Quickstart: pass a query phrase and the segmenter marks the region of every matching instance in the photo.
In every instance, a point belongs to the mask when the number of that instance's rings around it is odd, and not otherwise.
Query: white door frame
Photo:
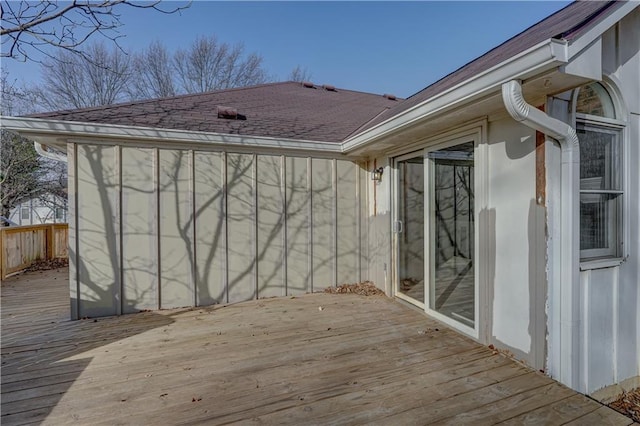
[[[486,279],[487,269],[486,247],[487,242],[482,228],[486,225],[480,222],[481,217],[480,212],[488,205],[487,160],[487,145],[485,141],[486,125],[456,133],[452,133],[439,138],[425,141],[424,148],[391,158],[392,175],[392,289],[394,296],[417,306],[430,316],[461,332],[477,340],[486,341],[485,318],[491,313],[483,311],[488,283]],[[474,273],[474,327],[461,323],[430,308],[432,272],[431,263],[431,254],[434,249],[435,240],[430,237],[433,226],[431,213],[425,217],[424,242],[425,258],[424,265],[424,300],[420,302],[401,293],[398,288],[399,282],[399,246],[397,229],[399,204],[399,187],[398,162],[422,155],[425,169],[425,215],[432,210],[432,202],[433,162],[427,156],[432,151],[473,141],[474,147],[474,257],[473,261]]]

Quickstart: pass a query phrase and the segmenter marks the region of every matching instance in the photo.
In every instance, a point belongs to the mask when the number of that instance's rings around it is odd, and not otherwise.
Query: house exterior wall
[[[359,215],[366,207],[366,193],[359,190],[368,174],[358,163],[342,159],[181,149],[160,149],[134,145],[105,145],[88,143],[69,144],[70,219],[72,318],[103,316],[144,310],[235,302],[265,297],[292,295],[321,290],[329,286],[364,280],[368,261],[363,246],[368,228]]]
[[[368,162],[368,169],[372,170],[382,166],[384,171],[380,182],[375,182],[370,179],[367,180],[366,185],[369,200],[365,217],[368,230],[368,257],[369,279],[379,287],[384,289],[387,295],[392,295],[392,234],[391,230],[392,212],[392,197],[391,193],[392,179],[392,171],[389,157],[379,157]]]
[[[485,222],[489,225],[485,234],[490,252],[487,257],[489,262],[487,280],[484,284],[487,296],[485,340],[537,369],[543,369],[545,361],[544,354],[546,331],[545,305],[546,293],[545,259],[544,255],[546,246],[544,221],[545,217],[544,206],[539,205],[536,195],[536,132],[508,118],[497,118],[489,120],[488,133],[488,187],[489,199]]]
[[[618,91],[618,95],[624,103],[623,120],[627,122],[624,151],[626,205],[624,210],[625,220],[623,238],[625,260],[620,265],[597,269],[584,264],[580,273],[582,321],[580,335],[583,372],[581,391],[589,394],[614,384],[622,384],[628,386],[640,386],[640,292],[640,174],[638,168],[640,159],[640,7],[633,11],[602,36],[602,67],[604,76]]]

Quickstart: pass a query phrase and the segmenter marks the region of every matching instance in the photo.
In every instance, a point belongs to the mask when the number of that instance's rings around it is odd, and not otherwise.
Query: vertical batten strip
[[[620,286],[619,268],[613,268],[612,308],[612,312],[615,314],[612,320],[612,353],[613,375],[614,383],[618,383],[624,376],[620,379],[618,371],[619,369],[618,363],[619,345],[620,345],[618,333],[620,326],[620,322],[622,313],[619,308]],[[591,312],[591,310],[586,306],[581,307],[584,311]]]
[[[156,205],[156,238],[157,274],[157,278],[156,282],[157,288],[157,309],[161,309],[162,305],[162,288],[161,281],[162,277],[161,270],[161,217],[160,194],[160,150],[155,147],[154,152],[154,189],[156,197],[155,199]]]
[[[228,233],[228,190],[227,167],[227,153],[222,151],[221,160],[222,193],[223,197],[222,208],[224,235],[224,250],[223,269],[224,267],[223,282],[225,295],[224,296],[225,302],[229,304],[229,257],[228,242],[229,238]]]
[[[314,247],[313,240],[313,195],[312,162],[312,158],[307,156],[307,188],[309,201],[308,230],[308,248],[308,273],[310,290],[313,294],[314,286],[314,282],[313,275],[314,271],[313,258],[313,251]]]
[[[197,246],[196,223],[196,192],[195,169],[195,150],[189,150],[190,184],[190,197],[192,220],[191,228],[192,230],[192,283],[191,281],[192,289],[192,294],[193,306],[198,306],[198,297],[197,286],[198,282],[197,267]]]
[[[338,204],[337,185],[338,187],[337,178],[337,160],[333,158],[332,163],[332,180],[333,202],[333,210],[332,214],[333,222],[333,265],[334,285],[337,286],[338,284]]]
[[[71,169],[73,173],[72,179],[67,180],[74,185],[70,192],[73,194],[72,203],[68,206],[73,215],[72,219],[73,229],[69,230],[70,235],[74,236],[73,256],[74,268],[72,271],[73,275],[72,280],[75,290],[75,304],[72,304],[71,311],[71,317],[76,320],[80,318],[80,301],[81,295],[80,291],[79,242],[78,189],[78,146],[74,142],[72,149]]]
[[[590,323],[591,317],[588,315],[589,311],[588,307],[591,301],[591,296],[592,284],[591,280],[592,274],[592,270],[588,270],[582,273],[584,277],[584,281],[582,281],[582,293],[580,296],[580,302],[584,308],[581,313],[582,319],[583,335],[581,351],[582,355],[578,361],[578,362],[582,362],[581,369],[581,373],[584,379],[584,390],[591,388],[589,383],[591,378],[588,367],[589,363],[590,353],[589,349],[591,337],[591,331]]]
[[[254,266],[253,268],[255,292],[255,299],[259,299],[259,288],[258,265],[258,258],[259,254],[258,239],[259,232],[258,225],[258,159],[256,154],[253,154],[252,180],[253,200],[253,218],[254,222],[253,231]]]
[[[358,282],[362,282],[362,234],[361,225],[362,221],[361,214],[362,210],[361,203],[361,187],[360,176],[361,174],[359,164],[358,162],[354,162],[355,171],[356,179],[356,186],[355,190],[356,194],[356,212],[357,240],[357,269],[358,267],[357,278]]]
[[[115,215],[117,220],[116,245],[118,251],[117,255],[118,263],[118,276],[115,278],[119,281],[116,286],[116,315],[122,315],[124,302],[123,298],[124,294],[124,272],[123,249],[123,208],[122,204],[123,200],[122,181],[122,145],[117,145],[113,148],[117,151],[115,156],[116,160],[117,188],[117,198]]]
[[[288,248],[287,215],[288,215],[286,189],[286,157],[282,154],[281,159],[280,185],[282,204],[282,240],[283,248],[281,253],[282,255],[282,273],[283,295],[288,296]]]

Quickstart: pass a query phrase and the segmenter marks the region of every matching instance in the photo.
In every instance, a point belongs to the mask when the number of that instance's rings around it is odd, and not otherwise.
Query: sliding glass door
[[[466,142],[437,149],[428,149],[396,159],[396,202],[394,228],[396,245],[396,262],[395,287],[397,296],[425,309],[429,313],[452,325],[475,329],[476,317],[475,243],[474,152],[474,142]]]
[[[466,143],[428,153],[428,162],[430,186],[429,202],[430,224],[430,246],[429,277],[430,287],[429,308],[454,320],[473,328],[475,324],[475,279],[474,256],[475,252],[474,223],[474,174],[473,143]]]

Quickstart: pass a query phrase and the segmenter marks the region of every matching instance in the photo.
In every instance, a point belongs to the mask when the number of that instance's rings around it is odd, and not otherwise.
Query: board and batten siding
[[[214,151],[137,147],[128,145],[69,144],[70,216],[70,258],[71,318],[107,316],[144,310],[230,303],[266,297],[293,295],[319,290],[338,284],[366,280],[366,230],[359,215],[366,207],[366,193],[359,188],[366,182],[367,172],[356,162],[339,159]]]

